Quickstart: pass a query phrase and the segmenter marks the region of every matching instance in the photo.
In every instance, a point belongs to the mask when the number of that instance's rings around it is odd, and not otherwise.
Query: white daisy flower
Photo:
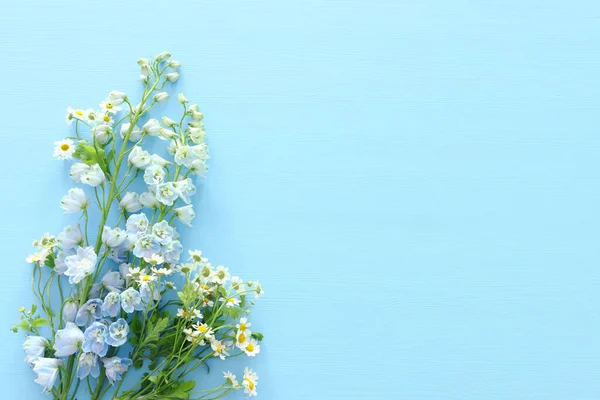
[[[233,388],[237,388],[239,386],[239,382],[237,381],[236,376],[229,371],[225,372],[224,373],[224,377],[226,380]]]
[[[245,394],[250,397],[257,396],[256,386],[257,386],[258,375],[248,368],[245,368],[243,381],[242,382],[244,389]]]
[[[66,139],[54,142],[54,150],[53,157],[64,160],[67,159],[71,159],[76,149],[76,147],[71,139]]]
[[[243,348],[242,349],[246,354],[247,356],[251,357],[255,357],[260,351],[260,346],[257,340],[256,340],[252,338],[245,343]]]

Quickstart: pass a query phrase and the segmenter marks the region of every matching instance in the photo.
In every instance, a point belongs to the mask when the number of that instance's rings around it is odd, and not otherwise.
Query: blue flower
[[[96,320],[101,318],[102,299],[90,299],[78,310],[77,315],[75,321],[79,326],[83,326],[88,325],[92,323]]]
[[[101,357],[105,356],[108,350],[108,344],[106,340],[108,336],[108,330],[106,326],[100,322],[95,322],[87,328],[84,333],[84,342],[82,348],[84,352],[92,352],[96,354]]]
[[[154,253],[158,253],[160,250],[160,245],[158,241],[151,235],[146,235],[139,238],[133,250],[134,255],[139,258],[151,258]]]
[[[128,370],[128,367],[132,365],[132,360],[125,358],[114,357],[110,358],[103,358],[102,361],[106,371],[106,375],[112,385],[117,381],[121,380],[121,375]]]
[[[132,233],[143,235],[147,233],[149,224],[149,222],[145,214],[141,213],[137,214],[133,214],[127,219],[126,226],[127,232]]]
[[[183,248],[180,242],[176,240],[169,242],[169,244],[163,248],[163,256],[166,263],[171,264],[178,264]]]
[[[125,282],[121,277],[119,271],[108,271],[103,277],[100,282],[94,284],[91,289],[89,293],[89,297],[96,297],[100,296],[101,290],[104,290],[114,292],[120,292],[123,287]]]
[[[120,294],[121,304],[122,309],[127,313],[132,313],[136,310],[141,310],[145,307],[143,306],[140,293],[133,288],[130,287],[124,291]]]
[[[100,371],[97,355],[93,353],[85,352],[80,355],[78,364],[77,375],[81,380],[90,375],[95,378],[99,377]]]
[[[75,301],[71,299],[67,299],[64,304],[62,310],[62,317],[65,323],[68,322],[74,322],[77,314],[78,309],[78,305]]]
[[[106,340],[109,345],[116,347],[123,345],[127,341],[127,337],[129,332],[129,327],[127,323],[123,318],[119,318],[117,321],[112,323],[109,328],[109,335]]]
[[[171,242],[173,238],[174,231],[173,227],[170,226],[167,221],[163,220],[156,224],[152,228],[152,233],[156,239],[160,244],[165,245]]]
[[[102,307],[102,312],[103,316],[108,317],[116,317],[119,313],[121,308],[120,305],[120,297],[119,293],[115,292],[109,292],[105,298]]]
[[[84,340],[84,335],[78,326],[72,322],[67,322],[65,328],[61,330],[57,330],[55,337],[54,350],[57,357],[69,356],[77,352]]]

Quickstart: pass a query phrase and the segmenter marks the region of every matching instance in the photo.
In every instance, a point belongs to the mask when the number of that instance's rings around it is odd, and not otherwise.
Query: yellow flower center
[[[231,298],[229,299],[228,300],[229,303],[233,303],[236,301],[232,298]]]
[[[201,285],[201,288],[207,291],[211,288],[207,285]]]
[[[199,330],[204,333],[208,332],[207,331],[207,328],[204,326],[200,325],[198,328],[198,330]]]
[[[247,351],[249,352],[253,352],[254,350],[254,346],[252,344],[248,344],[246,348]]]
[[[240,327],[239,329],[243,331],[245,331],[247,328],[246,324],[242,323],[241,322]]]
[[[106,103],[105,107],[108,109],[112,109],[113,107],[114,106],[110,103]]]
[[[83,116],[83,111],[81,110],[76,110],[75,113],[76,114],[80,116]]]
[[[103,119],[105,122],[109,122],[110,120],[110,116],[106,115],[104,115]]]
[[[254,390],[255,386],[253,382],[249,379],[247,378],[243,379],[247,382],[248,382],[248,386],[250,390]]]
[[[148,275],[143,275],[142,277],[141,275],[141,280],[146,282],[149,281],[150,281],[150,276]]]
[[[60,148],[62,151],[66,151],[69,150],[70,146],[67,144],[65,143],[61,145]]]
[[[246,339],[245,335],[243,333],[238,336],[238,342],[240,343],[244,343]]]

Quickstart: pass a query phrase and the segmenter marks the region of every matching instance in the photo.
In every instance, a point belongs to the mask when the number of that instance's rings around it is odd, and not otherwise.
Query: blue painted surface
[[[58,232],[71,218],[61,215],[58,202],[71,185],[60,163],[51,159],[52,142],[66,133],[63,117],[67,105],[95,106],[112,88],[135,93],[136,59],[169,49],[184,66],[177,88],[199,103],[205,115],[211,153],[210,172],[198,198],[198,224],[184,240],[245,277],[261,279],[267,293],[256,309],[252,323],[267,335],[262,355],[249,363],[260,373],[259,398],[275,400],[442,399],[530,400],[600,399],[599,289],[600,189],[599,165],[600,3],[593,1],[443,1],[354,0],[167,2],[34,1],[4,1],[0,15],[0,73],[3,79],[0,101],[0,161],[3,215],[0,230],[2,300],[0,398],[44,399],[22,359],[21,336],[8,331],[20,306],[30,303],[29,268],[24,262],[32,241],[45,231]],[[214,370],[243,368],[238,361]]]

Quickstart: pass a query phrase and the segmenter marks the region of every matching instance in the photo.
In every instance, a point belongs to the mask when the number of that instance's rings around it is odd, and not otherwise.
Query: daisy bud
[[[120,105],[127,99],[127,95],[125,93],[117,91],[111,91],[108,97],[108,102],[115,106],[119,106]]]
[[[78,308],[77,303],[71,299],[68,299],[65,303],[62,310],[62,317],[65,323],[70,322],[74,322],[77,314]]]
[[[169,94],[166,92],[160,92],[154,96],[154,101],[159,103],[162,102],[166,101],[169,97]]]
[[[161,118],[161,119],[164,125],[169,127],[173,127],[178,125],[177,122],[173,120],[168,117],[165,116]]]
[[[89,206],[89,201],[86,196],[83,190],[79,188],[71,188],[68,192],[61,200],[61,207],[65,212],[67,214],[75,213],[81,211],[85,209]]]
[[[188,102],[188,100],[184,95],[183,93],[179,93],[178,96],[178,100],[180,104],[184,104]]]
[[[192,205],[188,205],[186,206],[185,206],[174,209],[174,212],[177,218],[184,224],[190,227],[191,227],[191,222],[194,218],[195,217],[195,213]]]
[[[134,192],[127,192],[123,197],[119,204],[120,208],[125,210],[130,213],[133,213],[138,211],[144,206],[140,203],[138,194]]]
[[[181,67],[181,63],[178,61],[174,60],[170,60],[168,63],[168,66],[174,69],[179,69]]]
[[[155,59],[159,63],[167,60],[171,57],[171,53],[167,51],[164,51],[156,56]]]
[[[165,75],[165,79],[170,82],[175,82],[179,79],[180,75],[180,74],[176,72],[172,72]]]

